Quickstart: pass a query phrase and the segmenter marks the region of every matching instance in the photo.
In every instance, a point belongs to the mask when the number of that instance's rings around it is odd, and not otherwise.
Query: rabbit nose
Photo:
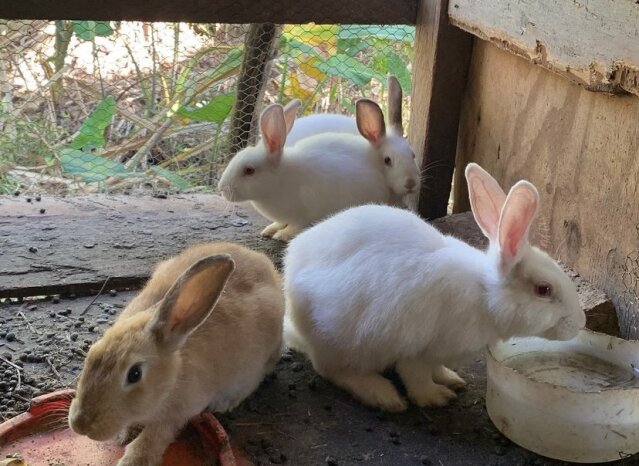
[[[406,180],[405,187],[405,188],[409,190],[411,190],[416,187],[416,182],[414,179],[410,178]]]
[[[76,409],[71,412],[69,418],[69,425],[73,431],[79,434],[84,435],[87,433],[91,424],[91,418],[85,411],[80,411]]]

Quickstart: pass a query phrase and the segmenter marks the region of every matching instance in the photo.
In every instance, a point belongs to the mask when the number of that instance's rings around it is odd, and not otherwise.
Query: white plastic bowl
[[[639,375],[632,365],[639,369],[639,342],[624,340],[607,335],[584,330],[575,339],[568,341],[551,341],[540,338],[518,338],[493,346],[487,353],[487,390],[486,403],[489,416],[497,428],[507,437],[524,448],[544,456],[565,461],[588,463],[614,461],[639,452]]]

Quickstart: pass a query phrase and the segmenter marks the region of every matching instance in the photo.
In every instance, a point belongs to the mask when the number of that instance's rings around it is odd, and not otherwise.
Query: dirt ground
[[[487,416],[484,403],[485,383],[485,366],[481,360],[460,372],[470,384],[454,403],[445,408],[419,409],[413,406],[403,414],[385,414],[362,406],[345,393],[315,375],[309,363],[299,354],[285,352],[273,375],[264,382],[257,392],[233,412],[218,416],[232,437],[256,464],[326,465],[547,465],[564,464],[537,456],[514,445],[497,432]],[[111,293],[107,291],[90,305],[93,298],[62,299],[55,298],[31,304],[0,304],[0,418],[5,419],[25,410],[31,396],[72,385],[80,370],[86,350],[114,320],[133,293]],[[639,464],[638,460],[626,460],[618,464]]]

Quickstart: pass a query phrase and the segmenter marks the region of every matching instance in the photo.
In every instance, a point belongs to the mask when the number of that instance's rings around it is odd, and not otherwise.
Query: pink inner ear
[[[381,111],[374,103],[366,101],[359,101],[356,110],[356,120],[360,134],[370,142],[378,145],[385,133],[385,125]]]
[[[473,213],[478,224],[488,238],[496,241],[497,237],[499,220],[505,197],[504,193],[493,179],[485,179],[480,172],[471,171],[467,174],[467,178],[469,187],[471,204]]]
[[[499,240],[501,249],[505,259],[510,260],[515,259],[520,252],[522,247],[527,244],[529,231],[531,225],[537,212],[538,206],[538,195],[534,187],[528,184],[522,185],[518,184],[511,191],[504,206],[499,227]]]

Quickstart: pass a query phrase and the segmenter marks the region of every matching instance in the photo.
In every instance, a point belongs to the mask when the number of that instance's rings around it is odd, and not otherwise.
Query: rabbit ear
[[[398,79],[392,75],[388,79],[388,107],[389,125],[396,134],[403,135],[402,110],[402,89]]]
[[[194,264],[179,277],[166,294],[149,325],[150,330],[161,347],[170,351],[175,351],[183,345],[189,335],[210,315],[235,267],[234,261],[227,255],[216,255],[204,258]]]
[[[383,114],[379,106],[374,102],[368,99],[359,99],[356,104],[356,120],[358,129],[361,135],[373,144],[377,145],[386,134]]]
[[[287,131],[283,108],[278,104],[271,104],[263,111],[260,117],[260,128],[265,146],[267,150],[266,159],[274,165],[277,165],[281,159],[283,147],[286,141]]]
[[[290,133],[291,129],[293,128],[297,113],[301,105],[301,101],[298,99],[293,99],[287,104],[283,108],[286,126],[287,134]]]
[[[466,166],[465,174],[467,181],[472,212],[477,223],[486,237],[492,242],[497,241],[497,236],[501,211],[507,197],[495,179],[491,176],[482,168],[478,165],[472,162]]]
[[[528,238],[530,227],[537,214],[539,206],[539,195],[536,188],[530,183],[522,180],[515,184],[510,191],[504,205],[499,224],[499,242],[502,270],[509,271],[520,259],[528,245]]]

